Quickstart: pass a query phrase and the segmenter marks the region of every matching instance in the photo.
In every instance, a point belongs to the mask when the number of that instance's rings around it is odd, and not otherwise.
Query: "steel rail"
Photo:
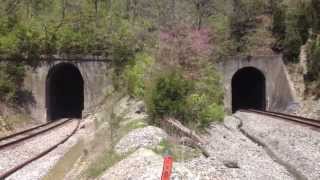
[[[253,113],[270,116],[270,117],[274,117],[279,119],[283,119],[288,121],[292,121],[297,123],[307,125],[313,127],[320,128],[320,121],[318,120],[311,119],[297,116],[285,114],[284,113],[280,113],[267,111],[255,110],[250,109],[248,110],[238,110],[241,112],[248,112]]]
[[[54,145],[42,152],[38,154],[38,155],[31,158],[16,166],[12,168],[0,175],[0,180],[4,180],[6,178],[24,167],[34,161],[44,156],[49,153],[55,149],[60,145],[64,143],[76,133],[79,128],[80,124],[80,120],[78,120],[77,125],[71,133],[66,137],[62,140],[58,142],[58,143]]]
[[[51,121],[51,122],[46,123],[36,126],[32,127],[28,129],[26,129],[22,131],[6,136],[0,138],[0,142],[4,140],[8,140],[7,139],[15,137],[19,135],[24,134],[26,133],[42,127],[49,125],[53,123],[55,123],[55,121]]]
[[[24,141],[28,139],[30,139],[42,134],[56,128],[61,126],[67,123],[68,122],[70,122],[70,119],[66,119],[68,120],[65,120],[56,124],[56,125],[50,127],[37,132],[20,138],[12,141],[10,141],[7,143],[0,145],[0,150],[13,145]],[[40,128],[39,126],[37,129]],[[42,127],[44,127],[43,125]],[[29,130],[28,132],[30,132]]]

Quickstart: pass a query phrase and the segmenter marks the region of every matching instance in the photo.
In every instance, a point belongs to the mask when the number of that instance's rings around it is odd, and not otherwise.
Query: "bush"
[[[9,103],[13,103],[17,102],[20,89],[23,82],[25,72],[24,65],[22,64],[10,63],[6,63],[8,64],[0,64],[0,100]]]
[[[222,121],[224,117],[224,107],[220,105],[214,103],[206,107],[200,112],[200,116],[199,120],[200,120],[199,126],[200,128],[204,128],[209,126],[211,122],[216,121]]]
[[[187,116],[186,116],[189,122],[196,124],[196,127],[201,129],[207,127],[211,122],[223,120],[224,116],[223,96],[224,94],[222,88],[221,81],[220,83],[220,78],[215,69],[211,67],[208,67],[204,70],[203,70],[201,78],[195,84],[194,92],[187,97],[187,104],[186,108]]]
[[[134,59],[135,64],[127,66],[124,73],[124,78],[126,82],[128,92],[131,96],[136,97],[143,97],[145,89],[145,83],[146,77],[150,71],[151,69],[152,64],[154,63],[154,58],[149,55],[145,53],[137,53]]]
[[[194,127],[197,129],[202,129],[208,126],[211,122],[224,120],[223,93],[220,78],[214,68],[208,67],[201,71],[201,77],[195,81],[186,79],[177,72],[170,72],[162,75],[152,82],[152,86],[148,87],[146,99],[148,112],[151,116],[152,123],[157,124],[157,120],[167,116],[175,117],[176,118],[186,125]]]
[[[287,5],[288,7],[281,3],[275,3],[273,11],[273,27],[272,29],[273,33],[277,39],[274,49],[279,50],[283,50],[284,57],[287,62],[291,62],[296,63],[299,61],[300,47],[305,44],[309,36],[309,29],[311,26],[310,9],[307,2],[302,1],[298,1]]]
[[[313,80],[320,79],[320,70],[319,72],[320,66],[320,37],[318,37],[318,38],[312,41],[309,46],[308,61],[307,68],[308,66],[308,71],[310,79],[311,80]]]
[[[5,58],[9,58],[16,55],[16,54],[18,50],[18,40],[15,34],[16,33],[9,33],[4,36],[0,36],[0,51],[1,57]]]
[[[283,52],[285,60],[288,62],[292,62],[296,63],[300,61],[299,60],[300,49],[303,44],[303,42],[299,33],[297,30],[289,28],[287,31],[286,36],[283,43],[284,48],[284,52]]]
[[[320,90],[319,92],[320,84],[320,70],[319,72],[320,66],[320,37],[317,38],[311,41],[310,45],[309,43],[308,59],[307,68],[308,68],[307,81],[307,87],[308,87],[307,91],[310,92],[318,97],[320,97]]]
[[[171,72],[163,74],[153,80],[152,85],[149,87],[146,101],[147,103],[148,112],[151,116],[153,124],[158,118],[162,118],[168,116],[174,117],[183,121],[184,119],[186,102],[186,98],[189,94],[193,88],[193,82],[184,78],[180,73],[176,72]]]

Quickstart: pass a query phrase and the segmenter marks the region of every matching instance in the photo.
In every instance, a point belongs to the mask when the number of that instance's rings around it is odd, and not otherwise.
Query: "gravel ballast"
[[[320,134],[319,130],[314,130],[309,127],[294,123],[278,119],[276,119],[265,116],[249,113],[237,113],[236,116],[241,119],[243,124],[241,128],[244,131],[250,136],[262,143],[266,146],[279,158],[283,161],[287,163],[287,166],[296,172],[300,177],[300,179],[320,180]]]
[[[141,147],[148,148],[153,148],[159,144],[162,140],[167,139],[168,135],[161,129],[156,127],[150,126],[143,128],[139,128],[132,131],[127,135],[120,140],[115,147],[115,150],[117,154],[123,155],[127,153],[132,152]]]
[[[190,162],[190,166],[199,173],[210,179],[241,179],[245,180],[249,179],[270,180],[282,180],[284,179],[289,180],[295,178],[286,169],[286,168],[274,161],[265,150],[264,148],[252,141],[239,130],[241,123],[238,119],[231,117],[227,117],[224,123],[212,124],[209,130],[209,134],[206,138],[207,143],[206,147],[211,156],[209,159],[196,159]]]
[[[55,144],[65,138],[69,134],[73,131],[78,122],[74,121],[65,126],[62,126],[54,130],[44,134],[34,139],[29,140],[17,149],[15,150],[9,149],[6,151],[0,151],[0,167],[3,169],[21,162],[33,156]],[[72,147],[77,143],[80,137],[84,136],[88,136],[87,128],[83,128],[85,129],[81,129],[65,143],[59,146],[48,154],[41,158],[29,164],[20,170],[8,177],[7,180],[39,180],[43,178],[56,164],[65,154]],[[86,121],[91,121],[95,116],[89,116]],[[81,127],[86,122],[82,122],[80,126]]]

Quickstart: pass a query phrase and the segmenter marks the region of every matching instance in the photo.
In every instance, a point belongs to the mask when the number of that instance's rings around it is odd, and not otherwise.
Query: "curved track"
[[[31,128],[11,135],[1,138],[0,139],[0,152],[5,149],[9,148],[24,142],[29,139],[32,139],[42,134],[44,134],[57,128],[67,124],[70,122],[74,122],[70,119],[65,119],[63,120],[47,123],[37,126]],[[22,168],[32,162],[42,157],[58,147],[60,145],[67,141],[70,137],[74,135],[78,129],[80,124],[80,120],[77,120],[77,124],[70,134],[69,134],[64,138],[62,140],[41,152],[35,156],[31,157],[30,159],[26,160],[19,164],[11,168],[0,174],[0,180],[4,179]]]
[[[69,120],[71,119],[63,119],[65,120],[56,121],[48,123],[43,124],[26,130],[7,136],[2,138],[0,138],[0,150],[5,148],[19,143],[29,139],[34,138],[39,135],[43,134],[49,131],[59,127],[71,121]]]
[[[288,121],[290,121],[301,124],[309,126],[316,128],[320,128],[320,120],[310,119],[308,118],[291,115],[286,114],[282,113],[268,111],[264,111],[258,110],[248,109],[250,110],[238,110],[241,112],[245,112],[254,113],[262,115],[264,115],[280,119]]]

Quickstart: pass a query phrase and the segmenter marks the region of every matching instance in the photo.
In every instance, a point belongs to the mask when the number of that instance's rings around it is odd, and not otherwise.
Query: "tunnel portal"
[[[266,106],[266,80],[264,74],[259,70],[253,67],[245,67],[236,72],[232,79],[232,111],[234,114],[237,110],[242,109],[252,109],[265,110]]]
[[[68,63],[60,63],[51,68],[48,74],[46,82],[46,98],[47,118],[49,121],[56,120],[62,118],[82,118],[82,111],[84,107],[84,82],[81,74],[77,67],[72,64]]]

